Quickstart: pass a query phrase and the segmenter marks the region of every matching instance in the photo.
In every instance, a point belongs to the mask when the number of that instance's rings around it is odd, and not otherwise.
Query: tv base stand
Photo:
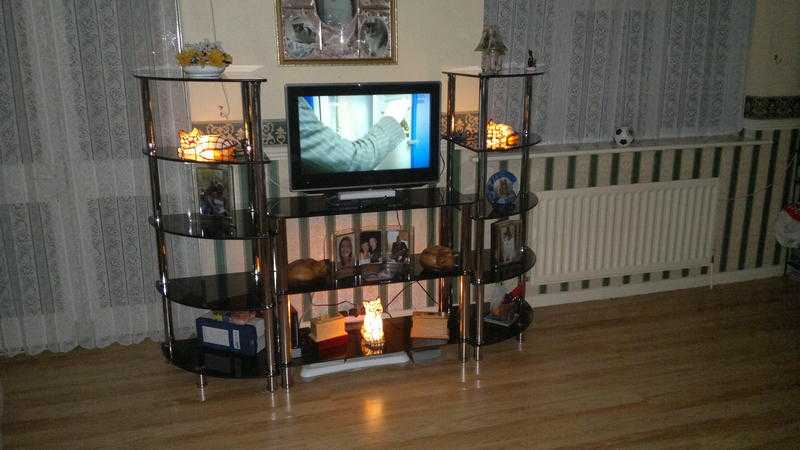
[[[386,198],[393,198],[397,195],[397,191],[394,189],[375,189],[371,190],[347,191],[338,193],[336,197],[337,201],[345,201],[343,202],[358,200],[365,200],[369,199],[372,200]]]

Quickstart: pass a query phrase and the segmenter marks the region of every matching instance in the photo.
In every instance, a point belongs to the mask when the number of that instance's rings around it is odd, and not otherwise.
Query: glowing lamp
[[[193,128],[190,132],[179,130],[178,134],[180,142],[180,147],[178,151],[179,156],[184,159],[199,161],[223,161],[233,159],[235,154],[235,144],[229,140],[219,135],[207,134],[201,134],[197,128]]]
[[[505,149],[520,144],[520,136],[518,133],[514,132],[511,126],[490,120],[487,124],[487,128],[486,132],[487,138],[486,144],[487,148],[492,150]]]
[[[379,354],[383,352],[383,347],[385,342],[383,328],[383,318],[382,320],[383,309],[380,298],[370,301],[365,301],[363,304],[365,311],[365,315],[361,330],[361,351],[365,355]]]

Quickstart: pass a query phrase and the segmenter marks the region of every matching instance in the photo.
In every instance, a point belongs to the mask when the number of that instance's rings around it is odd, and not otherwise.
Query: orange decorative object
[[[365,315],[361,330],[362,342],[361,350],[365,355],[376,354],[381,354],[383,351],[384,342],[383,321],[382,317],[383,309],[380,298],[370,301],[364,301],[363,306],[365,310]]]
[[[199,161],[224,161],[233,159],[235,154],[235,144],[219,135],[209,135],[201,134],[197,128],[194,128],[189,132],[180,129],[178,133],[180,143],[180,147],[178,151],[179,156],[184,159]]]
[[[499,123],[489,120],[487,127],[487,141],[486,143],[487,149],[494,150],[500,150],[509,148],[519,144],[521,139],[519,133],[514,132],[511,126]]]

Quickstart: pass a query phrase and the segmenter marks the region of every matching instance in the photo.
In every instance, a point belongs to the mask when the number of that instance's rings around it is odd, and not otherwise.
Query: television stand
[[[364,200],[372,200],[393,198],[397,195],[397,191],[394,189],[373,189],[375,190],[370,190],[348,191],[340,192],[336,195],[336,199],[341,202]]]
[[[404,199],[403,190],[387,189],[379,189],[377,190],[346,191],[326,196],[326,202],[329,207],[338,209],[342,211],[360,211],[364,209],[375,208],[382,210],[394,208],[399,208],[399,203]]]

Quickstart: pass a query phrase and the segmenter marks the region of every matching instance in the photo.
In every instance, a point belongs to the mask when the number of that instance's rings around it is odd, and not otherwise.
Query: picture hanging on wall
[[[277,34],[278,58],[280,64],[393,64],[397,63],[396,48],[396,27],[395,0],[276,0]]]

